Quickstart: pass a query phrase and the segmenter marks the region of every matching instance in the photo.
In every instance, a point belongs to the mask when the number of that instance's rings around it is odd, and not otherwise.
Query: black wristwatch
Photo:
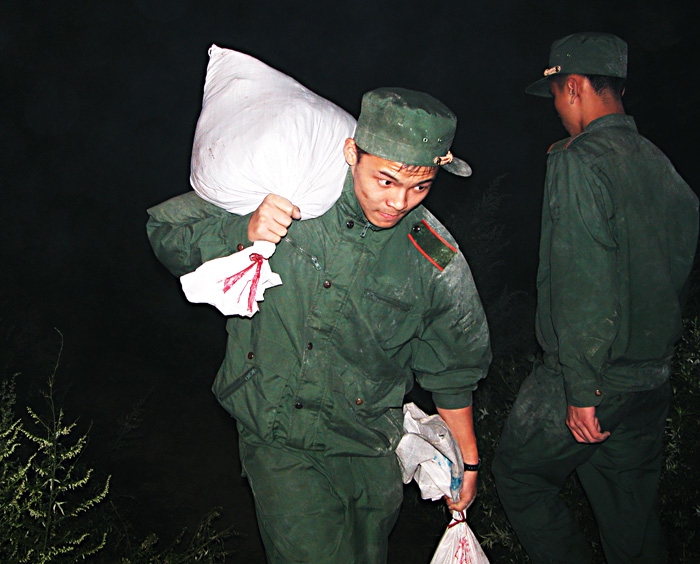
[[[481,464],[481,459],[479,458],[477,464],[470,464],[464,463],[464,471],[471,471],[475,472],[480,470]]]

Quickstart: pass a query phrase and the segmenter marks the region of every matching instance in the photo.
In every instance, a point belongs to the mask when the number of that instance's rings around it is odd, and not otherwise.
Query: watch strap
[[[481,464],[481,460],[479,456],[478,463],[476,464],[470,464],[464,463],[464,471],[471,471],[475,472],[480,470]]]

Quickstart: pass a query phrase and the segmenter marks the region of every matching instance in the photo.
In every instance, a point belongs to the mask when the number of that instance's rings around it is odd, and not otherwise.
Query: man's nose
[[[407,203],[407,199],[406,195],[405,190],[397,189],[391,193],[386,203],[392,208],[398,211],[402,211],[406,209]]]

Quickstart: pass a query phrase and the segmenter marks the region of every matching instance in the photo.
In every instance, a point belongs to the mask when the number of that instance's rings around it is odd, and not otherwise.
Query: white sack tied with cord
[[[290,77],[246,54],[212,45],[210,49],[201,111],[196,128],[191,160],[190,182],[195,191],[204,199],[230,212],[245,215],[255,210],[267,194],[273,193],[284,197],[300,208],[303,219],[318,217],[327,211],[340,196],[348,167],[343,156],[343,142],[354,135],[356,121],[352,116],[334,104],[312,92]]]
[[[282,284],[282,278],[276,273],[272,272],[268,259],[275,252],[276,244],[266,241],[256,241],[253,245],[230,255],[206,261],[194,271],[180,277],[181,286],[186,297],[191,303],[207,303],[214,306],[226,316],[237,315],[247,317],[251,317],[260,310],[257,302],[264,301],[264,291],[268,288]]]
[[[489,561],[473,532],[467,524],[464,512],[453,512],[453,518],[442,538],[430,563],[431,564],[489,564]]]
[[[275,250],[275,243],[257,240],[252,246],[231,255],[207,261],[194,271],[180,277],[182,288],[188,300],[194,303],[208,303],[215,306],[225,315],[237,315],[250,317],[260,310],[257,302],[264,300],[264,289],[282,284],[281,276],[271,271],[268,260]]]
[[[460,449],[445,422],[438,414],[429,416],[413,403],[404,404],[404,434],[396,451],[405,484],[415,479],[418,484],[423,499],[437,500],[447,496],[458,501],[463,479],[463,460]],[[430,564],[490,564],[476,537],[467,524],[465,512],[452,511],[452,518],[438,546]]]
[[[272,193],[282,196],[300,208],[302,220],[320,216],[328,210],[340,196],[348,168],[343,155],[343,146],[346,139],[354,135],[356,121],[352,116],[334,104],[312,92],[290,77],[248,55],[211,45],[201,112],[196,127],[191,160],[190,183],[201,198],[234,214],[245,215],[256,210],[266,195]],[[253,316],[259,309],[256,301],[262,301],[265,289],[282,283],[281,278],[271,271],[267,260],[275,251],[274,243],[255,243],[252,247],[229,256],[206,262],[195,271],[180,278],[182,287],[189,302],[212,304],[226,315]]]

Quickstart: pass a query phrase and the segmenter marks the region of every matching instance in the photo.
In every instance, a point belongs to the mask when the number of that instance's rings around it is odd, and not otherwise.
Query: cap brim
[[[463,160],[455,157],[453,157],[452,161],[440,167],[446,170],[446,171],[458,176],[467,177],[472,174],[472,170],[470,166]]]
[[[543,97],[552,98],[550,87],[550,80],[547,76],[529,85],[524,91],[528,94]]]

